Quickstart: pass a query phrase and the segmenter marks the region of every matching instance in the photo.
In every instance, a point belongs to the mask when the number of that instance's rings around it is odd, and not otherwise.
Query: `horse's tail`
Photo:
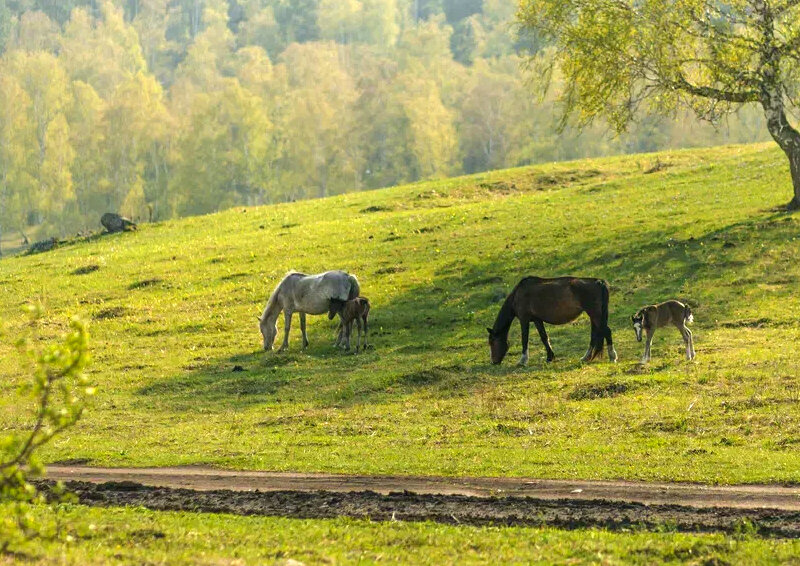
[[[352,300],[360,296],[360,286],[358,281],[356,277],[352,274],[348,274],[348,279],[350,283],[350,288],[348,296],[348,300]]]
[[[683,318],[685,324],[690,324],[694,322],[694,318],[693,314],[689,305],[684,306],[684,314]]]
[[[598,283],[601,289],[601,329],[604,330],[608,327],[609,309],[609,290],[607,282],[604,280],[598,280]]]

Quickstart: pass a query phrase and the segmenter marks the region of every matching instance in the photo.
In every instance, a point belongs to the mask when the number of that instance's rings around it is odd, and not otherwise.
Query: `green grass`
[[[800,386],[796,348],[800,335],[798,291],[800,218],[773,211],[789,194],[788,171],[781,153],[770,144],[658,154],[666,170],[642,174],[657,156],[631,156],[533,167],[306,202],[252,208],[146,226],[137,233],[108,236],[43,254],[0,260],[0,313],[11,337],[23,327],[22,303],[39,299],[49,309],[44,333],[54,336],[63,330],[68,313],[90,320],[94,360],[90,372],[101,388],[92,408],[76,429],[56,441],[44,455],[49,462],[79,458],[98,465],[155,465],[200,464],[238,468],[391,474],[505,475],[556,478],[616,478],[716,482],[800,482],[796,451],[800,441]],[[512,350],[503,366],[490,366],[485,336],[505,294],[525,274],[598,276],[611,283],[611,324],[621,363],[579,364],[590,338],[586,317],[564,327],[548,327],[558,361],[545,365],[543,347],[533,336],[530,366],[517,368],[519,325],[512,327]],[[357,274],[372,305],[374,351],[351,357],[331,350],[334,328],[324,317],[310,317],[310,348],[301,353],[297,320],[289,354],[263,353],[256,320],[268,295],[288,269],[312,272],[340,268]],[[694,306],[697,360],[685,362],[676,330],[658,332],[650,366],[639,368],[640,350],[628,318],[641,305],[670,298],[687,299]],[[11,394],[20,380],[19,361],[7,339],[0,346],[0,428],[24,426]]]
[[[309,564],[497,564],[799,564],[800,541],[760,539],[746,534],[730,537],[712,534],[694,535],[671,532],[650,533],[642,532],[614,533],[601,530],[566,531],[546,528],[530,528],[447,526],[431,523],[376,523],[365,520],[303,520],[186,513],[156,512],[140,509],[94,509],[77,506],[66,508],[60,515],[62,528],[58,537],[19,548],[16,556],[0,556],[0,565],[20,562],[34,564],[171,564],[203,565],[286,564],[291,560]]]

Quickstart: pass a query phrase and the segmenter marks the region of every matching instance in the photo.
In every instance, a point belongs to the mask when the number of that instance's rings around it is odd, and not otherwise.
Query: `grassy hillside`
[[[624,478],[726,482],[799,481],[800,399],[796,345],[800,332],[798,218],[773,210],[787,198],[788,170],[771,144],[592,160],[513,170],[314,201],[245,209],[144,227],[139,232],[103,237],[44,254],[0,260],[0,313],[11,337],[25,324],[19,305],[38,299],[48,307],[46,333],[59,334],[69,313],[91,320],[94,361],[91,371],[101,390],[80,427],[49,449],[47,460],[82,459],[97,465],[209,464],[228,467],[285,470],[409,474],[524,475],[557,478]],[[518,325],[512,326],[512,348],[503,366],[490,366],[485,336],[504,297],[522,275],[569,275],[604,276],[611,284],[611,323],[621,362],[578,363],[590,339],[587,319],[549,330],[558,361],[545,365],[542,345],[532,337],[530,367],[518,368]],[[355,273],[373,304],[374,351],[351,357],[332,350],[333,325],[322,317],[310,317],[310,347],[302,353],[296,319],[289,353],[264,353],[256,319],[269,293],[288,269],[316,272],[337,267]],[[684,362],[678,332],[661,330],[654,341],[652,364],[643,368],[628,318],[640,305],[669,298],[687,299],[695,311],[696,362]],[[0,346],[0,427],[20,426],[8,399],[19,378],[19,361],[7,339]]]

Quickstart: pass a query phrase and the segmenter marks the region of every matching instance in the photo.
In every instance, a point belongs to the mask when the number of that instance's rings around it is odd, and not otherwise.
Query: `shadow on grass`
[[[180,406],[203,406],[213,410],[240,408],[256,404],[303,403],[322,409],[391,402],[415,394],[431,399],[469,396],[481,388],[515,381],[520,373],[567,372],[580,366],[579,360],[589,342],[589,323],[584,315],[572,324],[547,328],[557,356],[556,364],[544,365],[544,349],[534,332],[530,340],[530,368],[518,368],[514,365],[520,350],[518,324],[512,328],[512,348],[503,366],[490,366],[484,328],[491,325],[505,295],[524,274],[551,276],[570,274],[601,277],[611,281],[611,326],[617,337],[628,330],[628,315],[641,305],[669,298],[683,298],[695,307],[700,328],[705,320],[728,316],[732,304],[721,294],[705,305],[690,297],[677,297],[678,290],[697,288],[710,281],[715,294],[721,270],[735,271],[742,264],[741,253],[752,239],[763,241],[786,240],[795,227],[783,213],[755,217],[693,238],[678,241],[666,231],[635,235],[618,233],[615,238],[565,246],[557,254],[544,257],[532,253],[523,261],[509,261],[505,253],[471,262],[452,262],[440,268],[430,284],[417,286],[385,304],[375,305],[372,318],[374,349],[352,357],[331,348],[334,330],[316,325],[310,329],[311,347],[304,351],[294,350],[284,353],[256,351],[205,363],[201,367],[155,382],[139,390],[143,403],[152,401]],[[608,389],[574,394],[588,398],[618,395],[613,383]],[[298,343],[297,330],[292,331],[293,345]],[[651,242],[640,247],[637,241]]]

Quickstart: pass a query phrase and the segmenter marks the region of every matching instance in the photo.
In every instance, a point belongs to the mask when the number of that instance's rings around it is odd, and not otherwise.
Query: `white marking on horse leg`
[[[645,364],[649,362],[651,357],[651,349],[652,335],[648,335],[645,345],[645,347],[641,363]]]
[[[618,357],[617,353],[614,348],[611,344],[608,348],[608,352],[609,360],[614,363],[616,363],[618,359]]]
[[[524,351],[520,359],[519,364],[521,366],[526,366],[528,362],[529,358],[528,353],[527,351]]]
[[[581,360],[583,362],[587,362],[591,359],[594,349],[593,344],[592,346],[591,344],[586,353]]]
[[[691,331],[687,328],[685,326],[683,330],[683,334],[686,350],[686,356],[687,360],[691,361],[695,355],[693,345],[693,339]]]

